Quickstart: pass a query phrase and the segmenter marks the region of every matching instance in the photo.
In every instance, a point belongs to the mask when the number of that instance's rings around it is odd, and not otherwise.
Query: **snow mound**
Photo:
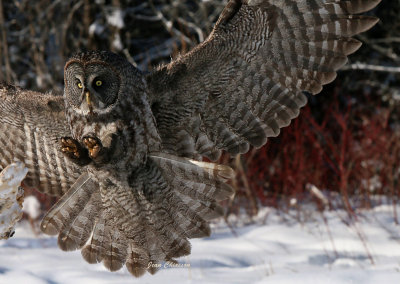
[[[148,274],[138,279],[133,278],[125,268],[113,273],[106,270],[102,264],[91,265],[85,262],[79,251],[63,252],[57,246],[57,238],[43,235],[34,236],[28,222],[17,224],[15,237],[6,241],[0,241],[0,283],[110,283],[153,283],[157,284],[174,283],[286,283],[291,284],[316,283],[320,284],[329,283],[362,283],[400,283],[400,227],[396,222],[393,212],[400,210],[400,206],[380,205],[371,210],[360,211],[357,220],[347,221],[347,212],[340,210],[320,212],[313,210],[300,213],[309,217],[299,220],[299,212],[295,210],[285,213],[269,208],[264,208],[252,224],[238,226],[233,232],[224,221],[214,223],[212,237],[192,240],[192,255],[179,259],[180,265],[172,266],[167,263],[154,275]]]
[[[7,239],[13,236],[14,232],[14,227],[17,222],[21,219],[22,215],[23,189],[19,187],[22,181],[25,177],[27,173],[27,170],[22,162],[18,162],[12,164],[8,166],[1,172],[0,177],[0,239]]]

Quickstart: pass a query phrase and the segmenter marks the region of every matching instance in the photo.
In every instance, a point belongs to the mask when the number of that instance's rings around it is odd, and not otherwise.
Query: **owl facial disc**
[[[90,115],[103,114],[109,112],[117,100],[120,90],[120,82],[119,75],[112,67],[105,63],[96,61],[82,62],[75,60],[73,60],[66,64],[65,73],[65,84],[66,88],[64,93],[66,100],[70,105],[74,111],[81,115]]]

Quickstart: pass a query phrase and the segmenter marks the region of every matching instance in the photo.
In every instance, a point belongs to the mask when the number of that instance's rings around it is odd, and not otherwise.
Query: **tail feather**
[[[65,251],[70,251],[82,248],[88,240],[93,230],[95,223],[99,216],[98,208],[101,208],[99,196],[98,194],[93,194],[89,201],[80,213],[72,222],[67,225],[63,227],[59,234],[58,239],[58,244],[61,249]]]
[[[140,250],[140,246],[133,244],[135,243],[130,243],[128,247],[128,255],[126,263],[126,267],[131,274],[136,277],[138,277],[143,276],[146,272],[149,265],[149,260],[146,256],[145,258],[146,253],[141,249]]]
[[[171,261],[175,258],[190,254],[191,248],[189,238],[209,236],[211,232],[208,221],[223,214],[222,208],[217,201],[228,198],[233,195],[233,189],[224,182],[233,176],[233,171],[228,167],[181,158],[166,154],[153,154],[142,167],[131,173],[126,185],[113,183],[110,178],[97,183],[87,174],[83,174],[47,215],[42,222],[42,230],[49,234],[59,234],[58,243],[61,249],[68,250],[81,249],[82,256],[89,263],[102,263],[106,268],[112,271],[118,270],[125,264],[129,272],[137,278],[147,272],[154,274],[160,269],[162,261]]]
[[[116,220],[113,222],[126,233],[127,238],[133,240],[148,252],[148,258],[154,263],[167,257],[167,255],[172,254],[181,256],[190,253],[190,245],[186,237],[185,232],[178,227],[169,213],[170,208],[170,204],[167,197],[170,190],[163,180],[157,167],[146,166],[138,170],[135,174],[135,178],[131,181],[132,185],[132,189],[121,191],[118,186],[112,186],[108,185],[104,192],[105,207],[114,208],[110,213],[109,219]]]
[[[223,200],[233,195],[233,189],[224,182],[233,177],[234,173],[232,169],[226,166],[216,164],[185,159],[163,153],[152,153],[151,158],[161,170],[163,177],[173,191],[169,196],[164,195],[163,200],[167,200],[169,204],[175,205],[170,207],[170,211],[174,213],[174,218],[189,238],[209,236],[211,232],[209,225],[207,221],[222,215],[224,210],[217,204],[217,200]]]
[[[106,241],[106,238],[109,236],[104,234],[105,229],[105,220],[101,217],[96,223],[94,227],[93,233],[90,239],[88,244],[82,249],[81,253],[83,257],[87,262],[92,264],[101,262],[103,259],[105,254],[104,249],[102,245],[102,243]],[[108,239],[107,239],[108,242],[110,240]]]
[[[66,194],[62,196],[59,200],[45,216],[41,223],[41,230],[45,233],[51,235],[56,235],[61,231],[69,227],[80,215],[96,190],[97,188],[96,183],[93,182],[87,173],[83,173],[69,190]]]
[[[174,194],[162,175],[160,169],[153,163],[149,163],[147,167],[143,167],[141,172],[137,176],[137,181],[133,182],[137,188],[133,191],[137,201],[141,206],[141,212],[145,213],[146,228],[151,228],[154,234],[153,241],[158,241],[158,247],[162,250],[163,254],[155,257],[153,255],[151,258],[154,262],[165,259],[167,255],[182,256],[190,253],[190,244],[187,238],[186,232],[179,225],[176,219],[173,215],[171,205],[176,203],[172,201]],[[144,180],[143,185],[139,182]]]
[[[195,200],[177,191],[176,193],[179,198],[193,211],[196,212],[206,220],[209,220],[217,218],[223,216],[224,213],[223,208],[214,201],[210,200]]]
[[[105,254],[103,259],[103,263],[105,267],[111,271],[116,271],[122,268],[126,261],[127,257],[127,241],[118,229],[112,227],[112,231],[110,231],[109,243],[107,243],[103,246],[104,248]]]
[[[198,182],[211,183],[217,180],[225,180],[230,177],[234,175],[233,171],[230,167],[216,164],[212,163],[201,162],[187,159],[163,153],[152,153],[150,157],[161,168],[165,171],[169,171],[172,175],[173,174],[177,175],[183,179],[190,180]]]
[[[230,179],[234,176],[234,172],[230,167],[216,164],[185,159],[163,153],[154,153],[150,156],[156,164],[163,170],[164,176],[169,182],[174,189],[180,191],[186,195],[193,196],[194,199],[199,197],[199,194],[218,200],[223,200],[229,198],[234,194],[234,190],[224,182],[229,179]]]
[[[102,216],[95,225],[94,231],[88,244],[81,251],[83,258],[89,263],[98,263],[102,261],[105,267],[111,271],[117,271],[125,264],[127,257],[127,241],[124,235],[116,228],[107,224],[106,221],[104,211]]]

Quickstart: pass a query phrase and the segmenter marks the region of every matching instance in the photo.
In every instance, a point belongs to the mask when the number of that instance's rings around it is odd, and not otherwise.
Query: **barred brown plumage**
[[[348,55],[356,51],[362,43],[350,37],[372,27],[378,21],[374,17],[358,15],[375,7],[381,0],[348,1],[332,0],[230,0],[209,37],[190,52],[149,74],[143,74],[124,59],[110,52],[86,52],[75,55],[66,63],[64,97],[37,93],[8,86],[0,87],[0,130],[8,135],[0,135],[0,165],[4,167],[15,159],[24,160],[30,171],[25,182],[45,193],[62,196],[43,220],[41,228],[45,233],[58,236],[58,245],[65,251],[81,249],[84,259],[90,263],[102,262],[111,271],[119,270],[124,264],[134,276],[157,272],[158,264],[190,253],[189,238],[211,235],[208,221],[224,213],[218,201],[231,197],[234,192],[225,182],[235,174],[229,167],[200,161],[203,156],[216,160],[223,149],[233,155],[247,152],[250,146],[259,147],[265,144],[268,137],[275,136],[299,114],[299,109],[306,104],[305,92],[315,94],[336,77],[336,71],[346,63]]]
[[[162,67],[149,76],[150,99],[154,105],[153,109],[164,146],[172,153],[183,153],[194,157],[204,155],[213,160],[217,159],[222,148],[232,154],[246,153],[251,145],[259,147],[265,144],[267,137],[278,136],[281,127],[289,125],[290,121],[298,115],[299,109],[307,103],[303,91],[315,94],[321,91],[323,85],[332,81],[336,76],[336,70],[346,63],[348,55],[354,52],[360,47],[362,43],[350,37],[372,27],[378,21],[375,17],[352,15],[366,11],[381,1],[333,1],[328,0],[270,1],[230,1],[207,40],[187,54]],[[189,128],[185,126],[188,119],[197,126]],[[191,139],[193,143],[186,143]]]

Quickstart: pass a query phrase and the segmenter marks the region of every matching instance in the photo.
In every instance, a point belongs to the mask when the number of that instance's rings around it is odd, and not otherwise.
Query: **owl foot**
[[[62,139],[61,137],[61,151],[65,154],[70,158],[73,159],[77,159],[81,158],[82,154],[81,148],[78,142],[75,140],[71,138],[67,137],[63,137]]]
[[[90,158],[95,159],[98,157],[99,153],[103,147],[99,139],[92,137],[85,137],[84,139],[83,137],[83,142],[87,148],[88,149]]]

